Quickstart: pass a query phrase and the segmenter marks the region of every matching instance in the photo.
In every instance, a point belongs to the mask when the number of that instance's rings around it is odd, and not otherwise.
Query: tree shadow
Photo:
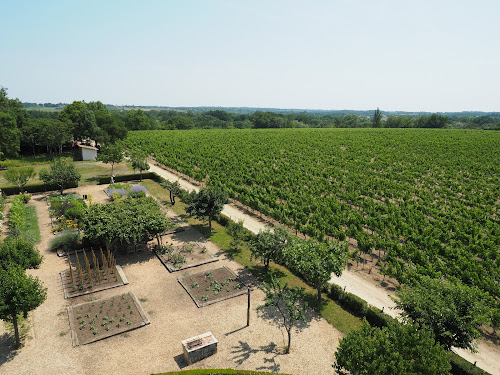
[[[280,364],[276,363],[276,357],[283,354],[280,351],[277,345],[273,342],[267,345],[255,348],[251,348],[247,342],[239,341],[238,345],[232,347],[231,354],[233,354],[232,360],[239,365],[242,365],[245,361],[249,359],[252,354],[256,354],[260,352],[264,352],[267,356],[262,359],[264,363],[270,365],[264,365],[257,368],[260,371],[265,370],[263,371],[280,372]]]
[[[9,362],[17,356],[19,352],[16,347],[14,342],[14,338],[11,334],[7,333],[3,333],[0,337],[0,367],[5,363]]]
[[[282,270],[270,268],[267,274],[265,271],[265,267],[259,265],[255,265],[239,270],[237,273],[238,277],[245,285],[253,288],[257,288],[262,285],[262,281],[270,282],[272,277],[279,279],[287,275],[281,271]]]

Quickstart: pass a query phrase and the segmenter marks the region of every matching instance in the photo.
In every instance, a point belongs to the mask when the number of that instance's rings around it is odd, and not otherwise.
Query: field
[[[378,257],[382,272],[404,281],[408,269],[433,276],[445,275],[479,287],[494,296],[500,296],[500,272],[498,247],[500,243],[500,221],[498,215],[500,203],[500,132],[462,130],[386,129],[300,129],[270,130],[210,130],[191,132],[164,131],[150,132],[131,132],[127,140],[128,146],[138,146],[155,155],[158,161],[209,185],[220,187],[243,203],[307,235],[320,238],[329,236],[343,240],[347,238],[361,253]]]

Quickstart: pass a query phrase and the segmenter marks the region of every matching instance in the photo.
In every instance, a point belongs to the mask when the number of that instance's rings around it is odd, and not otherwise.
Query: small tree
[[[283,252],[289,242],[290,236],[286,229],[280,227],[276,227],[273,233],[268,227],[267,229],[259,232],[251,243],[250,248],[253,258],[259,258],[264,265],[266,273],[268,272],[270,260],[277,262],[283,257]]]
[[[22,268],[15,265],[12,265],[6,269],[0,269],[0,319],[10,321],[13,323],[15,335],[16,345],[20,346],[20,340],[17,319],[18,315],[22,313],[27,317],[28,312],[34,309],[44,302],[46,295],[46,288],[44,288],[38,278],[33,278],[32,276],[28,276]]]
[[[426,327],[434,332],[436,339],[444,348],[449,350],[452,346],[475,351],[473,342],[481,336],[480,326],[488,322],[488,310],[483,301],[483,294],[476,288],[467,286],[458,282],[454,283],[443,279],[433,279],[423,275],[418,281],[414,280],[411,285],[403,285],[397,294],[401,300],[395,300],[398,309],[403,310],[401,314],[407,321],[416,323],[420,327]]]
[[[332,273],[340,277],[346,265],[348,252],[346,246],[331,242],[320,243],[313,239],[306,241],[296,239],[290,247],[288,247],[285,255],[287,264],[293,269],[297,271],[308,281],[314,285],[317,290],[318,296],[318,303],[321,303],[321,292],[323,287],[330,279]]]
[[[246,239],[246,235],[243,220],[239,220],[237,223],[232,221],[229,222],[227,226],[227,232],[231,237],[232,239],[230,245],[231,245],[233,249],[235,249]]]
[[[45,168],[39,171],[39,175],[40,179],[47,185],[54,185],[58,186],[61,194],[62,195],[65,188],[72,185],[78,184],[78,182],[81,178],[81,174],[75,168],[74,164],[62,161],[63,160],[57,160],[52,163],[48,172]]]
[[[395,323],[389,327],[380,328],[372,327],[365,321],[362,327],[357,330],[351,330],[348,335],[340,340],[339,346],[335,355],[336,359],[335,368],[340,375],[366,375],[370,374],[385,375],[442,375],[450,373],[451,367],[445,351],[435,340],[431,332],[424,330],[419,330],[416,325],[409,324],[403,325]]]
[[[130,161],[134,170],[134,172],[137,168],[140,172],[140,179],[142,182],[142,172],[145,170],[149,170],[150,166],[147,162],[147,156],[145,152],[138,150],[136,150],[131,153]]]
[[[114,163],[120,163],[123,159],[123,152],[124,154],[123,147],[119,144],[114,144],[104,145],[100,150],[97,156],[97,160],[102,162],[105,164],[111,163],[112,166],[111,175],[113,175]]]
[[[187,213],[196,217],[202,220],[208,220],[209,224],[209,231],[212,232],[212,221],[222,210],[225,204],[228,203],[228,198],[222,191],[212,188],[208,189],[204,188],[199,191],[199,193],[194,193],[190,196],[189,203],[186,209]]]
[[[287,354],[290,352],[291,340],[291,333],[294,326],[300,321],[306,322],[305,311],[307,307],[307,303],[303,301],[303,288],[288,288],[288,284],[286,284],[282,287],[277,279],[272,275],[270,284],[265,282],[260,288],[265,294],[265,304],[258,307],[258,309],[271,306],[276,308],[281,316],[283,324],[288,336],[288,342],[285,353]]]
[[[9,168],[5,173],[4,177],[10,182],[18,186],[21,192],[24,192],[24,187],[28,181],[36,176],[36,172],[34,171],[34,167],[25,167],[21,168]]]
[[[0,245],[0,268],[5,269],[5,270],[14,264],[24,269],[38,268],[43,259],[39,252],[35,247],[32,242],[19,238],[7,237]]]
[[[170,200],[172,205],[175,205],[175,198],[176,196],[180,196],[182,190],[180,185],[178,181],[172,182],[171,182],[167,180],[162,180],[161,185],[162,187],[169,190],[170,194]]]

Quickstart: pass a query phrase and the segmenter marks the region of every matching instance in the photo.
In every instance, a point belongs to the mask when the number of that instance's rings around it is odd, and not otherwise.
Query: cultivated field
[[[500,272],[498,247],[500,243],[500,132],[457,130],[389,129],[274,129],[270,130],[231,130],[131,132],[127,141],[129,146],[138,146],[155,155],[158,161],[209,185],[219,186],[243,203],[307,235],[322,238],[326,236],[350,240],[363,253],[377,255],[382,272],[403,280],[408,269],[435,277],[442,275],[458,278],[466,283],[475,285],[495,296],[500,296]]]

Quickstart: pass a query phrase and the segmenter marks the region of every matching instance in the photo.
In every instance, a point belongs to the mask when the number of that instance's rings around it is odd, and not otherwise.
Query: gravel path
[[[31,314],[33,323],[32,336],[21,350],[11,351],[8,344],[10,339],[0,324],[0,374],[38,374],[145,374],[194,368],[229,368],[281,372],[293,374],[334,374],[332,366],[336,349],[341,333],[316,314],[309,312],[308,321],[293,333],[290,355],[282,355],[287,333],[277,325],[277,317],[274,313],[257,311],[256,307],[263,303],[263,293],[255,287],[251,294],[251,309],[250,326],[246,328],[247,295],[241,296],[198,309],[178,281],[176,277],[226,265],[253,286],[258,282],[237,263],[227,259],[217,247],[192,228],[174,235],[168,240],[172,242],[183,241],[198,241],[204,243],[212,254],[219,254],[221,258],[218,262],[170,274],[152,253],[117,257],[117,261],[122,267],[129,281],[129,285],[67,300],[63,296],[59,272],[67,268],[67,261],[48,250],[49,240],[54,237],[50,232],[50,220],[44,194],[34,195],[32,201],[37,210],[42,240],[37,246],[44,256],[44,261],[39,270],[30,270],[31,274],[38,276],[48,289],[47,300]],[[90,344],[73,348],[66,309],[69,304],[73,305],[87,301],[91,298],[104,298],[133,289],[152,324],[133,331]],[[210,330],[219,341],[218,353],[202,361],[189,366],[184,363],[180,341]],[[102,186],[85,186],[74,190],[84,194],[92,194],[94,202],[107,201]]]
[[[395,304],[390,297],[395,297],[394,288],[386,288],[382,287],[380,281],[353,267],[350,269],[346,269],[339,278],[332,274],[332,278],[330,282],[346,288],[346,291],[358,296],[377,308],[382,309],[388,314],[395,317],[399,314],[394,310]],[[486,340],[480,340],[478,344],[478,353],[472,353],[468,351],[460,349],[454,349],[455,352],[467,360],[472,363],[476,362],[477,366],[493,374],[500,374],[500,347]],[[241,219],[245,227],[253,233],[257,233],[266,227],[266,222],[253,215],[249,215],[237,207],[228,204],[224,208],[222,213],[237,223]],[[182,188],[189,191],[194,190],[198,191],[200,189],[178,176],[155,165],[151,165],[151,170],[162,177],[171,181],[179,181]]]

